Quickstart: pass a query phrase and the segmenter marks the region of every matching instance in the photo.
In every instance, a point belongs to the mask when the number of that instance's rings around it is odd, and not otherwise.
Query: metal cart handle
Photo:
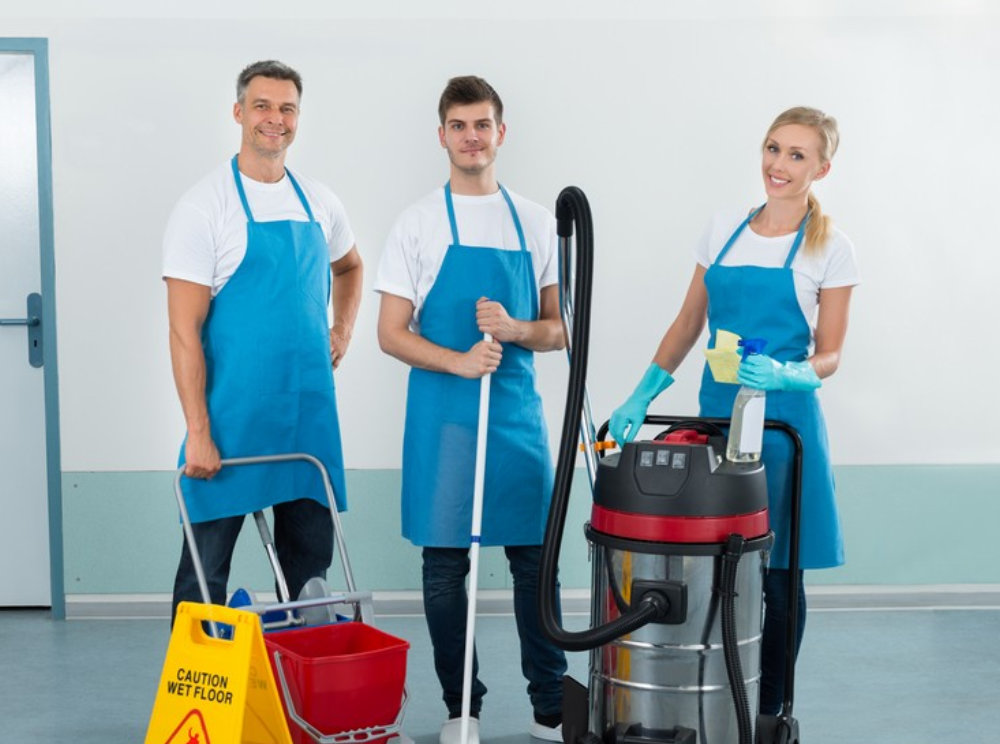
[[[318,469],[322,479],[334,526],[334,535],[344,572],[348,592],[355,593],[356,587],[343,536],[343,532],[336,504],[334,491],[326,468],[318,458],[305,453],[290,453],[284,454],[230,458],[221,460],[221,467],[297,461],[307,461]],[[184,465],[176,470],[174,482],[175,495],[181,516],[184,532],[204,603],[211,604],[206,575],[195,540],[180,480],[184,475]],[[210,625],[213,635],[217,636],[217,629],[213,621]]]

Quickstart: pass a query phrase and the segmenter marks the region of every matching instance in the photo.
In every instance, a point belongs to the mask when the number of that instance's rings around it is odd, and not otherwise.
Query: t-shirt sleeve
[[[356,243],[356,239],[349,222],[345,207],[338,197],[328,189],[324,188],[324,195],[328,202],[330,218],[330,232],[328,243],[331,264],[347,254]]]
[[[714,220],[710,220],[705,227],[698,241],[695,245],[693,253],[697,263],[703,267],[707,268],[712,264],[711,247],[711,240],[713,233]]]
[[[417,235],[410,224],[411,220],[405,214],[399,217],[390,232],[380,259],[374,286],[375,291],[394,295],[410,300],[415,306],[417,301],[417,283],[418,269],[415,250]]]
[[[163,255],[162,274],[163,278],[176,278],[208,286],[213,286],[216,260],[215,238],[211,219],[205,211],[189,201],[181,201],[174,209],[168,221],[163,240]]]
[[[546,219],[545,253],[543,257],[543,263],[539,277],[539,289],[558,284],[559,279],[558,272],[558,238],[555,218],[547,212]]]
[[[860,283],[860,274],[853,244],[849,238],[838,231],[828,245],[829,256],[823,278],[820,284],[820,288],[833,288],[854,286]]]

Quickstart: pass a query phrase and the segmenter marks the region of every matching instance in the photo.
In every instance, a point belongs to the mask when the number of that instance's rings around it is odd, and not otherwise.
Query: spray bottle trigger
[[[741,359],[744,360],[751,355],[763,353],[767,343],[766,339],[760,338],[742,338],[738,341],[738,345],[742,350],[742,355]]]

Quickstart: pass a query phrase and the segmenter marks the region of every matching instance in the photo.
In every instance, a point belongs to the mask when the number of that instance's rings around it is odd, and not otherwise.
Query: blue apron
[[[290,172],[285,171],[310,221],[254,222],[234,156],[232,163],[234,179],[247,219],[247,251],[237,270],[212,301],[201,333],[207,371],[206,394],[212,436],[223,458],[298,452],[312,454],[323,462],[329,473],[339,509],[346,508],[343,462],[330,352],[327,309],[331,286],[329,252],[324,235],[300,187]],[[328,504],[318,469],[305,462],[223,468],[212,480],[181,479],[192,522],[199,522],[245,514],[279,503],[305,497]],[[179,464],[184,465],[184,447],[182,443]]]
[[[802,222],[783,267],[722,266],[721,261],[761,207],[753,212],[736,230],[705,274],[707,292],[710,347],[714,347],[717,331],[721,328],[746,337],[759,337],[767,340],[766,354],[781,362],[802,361],[807,358],[811,337],[810,327],[802,312],[796,296],[791,265],[803,240],[808,215]],[[797,429],[803,441],[803,476],[800,564],[805,570],[837,566],[844,562],[843,543],[834,494],[834,483],[824,419],[816,391],[768,391],[766,397],[766,417],[786,422]],[[762,457],[766,468],[770,522],[776,538],[770,561],[772,568],[788,568],[789,506],[792,491],[791,474],[792,445],[782,432],[765,431]],[[716,383],[706,363],[699,398],[702,416],[730,418],[739,385]]]
[[[402,533],[416,545],[436,547],[468,547],[470,543],[480,381],[413,367],[409,377],[403,456],[402,493]],[[541,544],[554,481],[540,396],[536,390],[532,351],[514,344],[504,344],[502,360],[491,380],[481,544],[487,545],[532,545]],[[433,343],[463,353],[483,338],[475,318],[476,301],[482,296],[501,303],[513,319],[537,321],[539,310],[533,264],[516,210],[506,190],[500,187],[516,227],[521,250],[461,245],[449,183],[443,190],[453,237],[438,274],[420,312],[420,334]]]

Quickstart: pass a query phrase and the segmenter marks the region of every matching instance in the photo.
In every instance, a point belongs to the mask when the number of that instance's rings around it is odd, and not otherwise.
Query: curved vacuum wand
[[[557,645],[566,650],[579,651],[598,647],[629,633],[665,614],[669,609],[669,600],[655,592],[648,592],[639,603],[619,618],[600,627],[578,632],[565,631],[556,615],[556,573],[573,477],[584,401],[588,354],[593,263],[593,229],[591,212],[585,194],[578,187],[566,187],[559,195],[556,205],[557,231],[561,241],[572,237],[576,226],[576,270],[573,290],[575,302],[568,346],[571,350],[568,388],[552,498],[546,528],[540,565],[539,609],[544,632]],[[566,280],[573,272],[565,266],[560,276]],[[561,291],[571,291],[568,287],[560,287]],[[570,326],[565,317],[564,325]]]

